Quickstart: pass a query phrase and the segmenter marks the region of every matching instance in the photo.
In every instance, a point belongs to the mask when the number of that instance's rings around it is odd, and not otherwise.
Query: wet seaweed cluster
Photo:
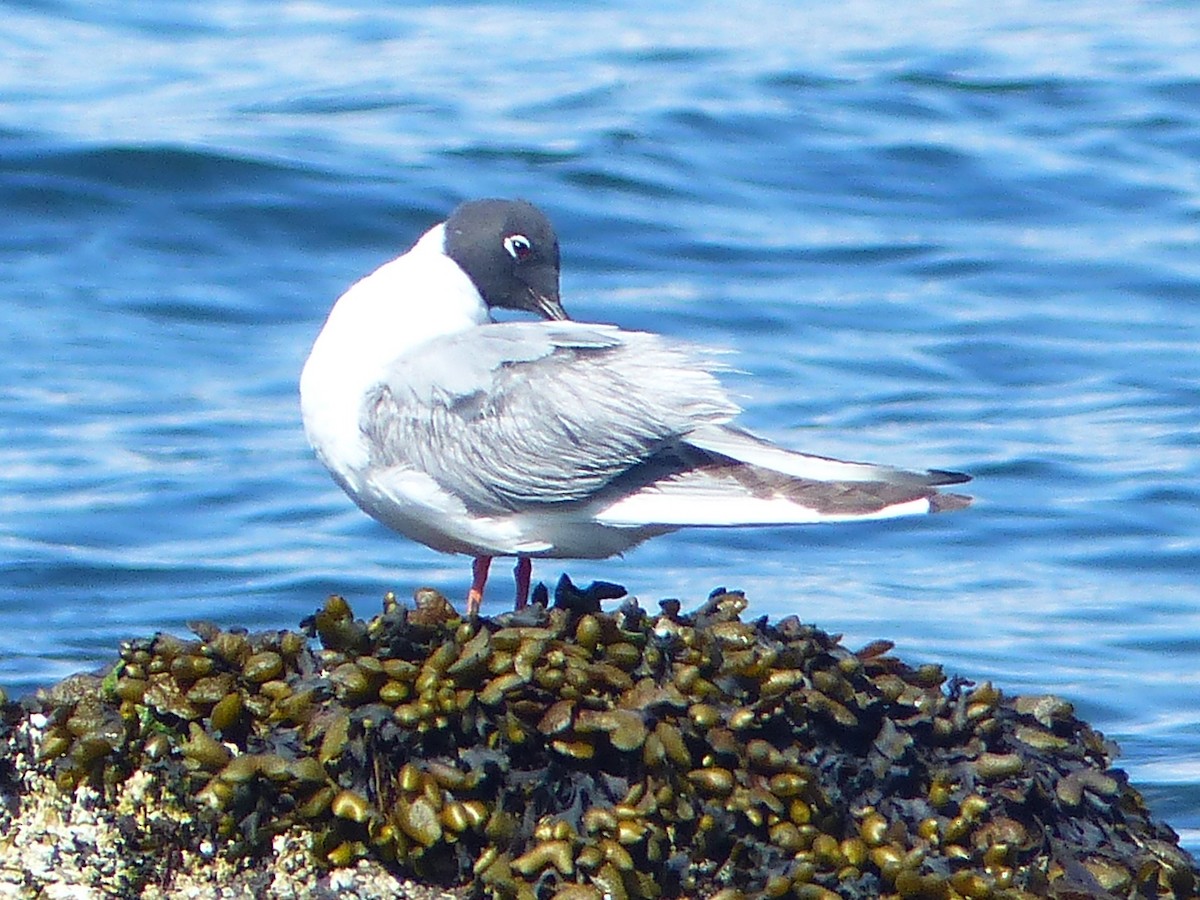
[[[855,652],[797,619],[743,621],[744,596],[719,590],[690,615],[668,600],[655,615],[628,601],[612,614],[599,610],[607,585],[580,592],[563,579],[552,608],[537,605],[493,619],[463,620],[439,594],[419,591],[415,610],[387,598],[382,613],[363,622],[336,596],[298,630],[250,634],[197,623],[193,640],[162,634],[122,645],[119,663],[101,679],[78,677],[27,702],[22,714],[43,717],[37,760],[64,792],[83,784],[110,793],[136,774],[147,779],[171,815],[128,822],[147,855],[182,829],[220,854],[253,858],[284,832],[304,829],[319,865],[338,868],[368,857],[434,882],[466,885],[481,896],[572,899],[695,896],[974,898],[1192,896],[1197,871],[1169,828],[1154,823],[1122,771],[1110,768],[1112,747],[1054,697],[1007,697],[990,685],[948,680],[938,666],[908,667],[881,641]]]

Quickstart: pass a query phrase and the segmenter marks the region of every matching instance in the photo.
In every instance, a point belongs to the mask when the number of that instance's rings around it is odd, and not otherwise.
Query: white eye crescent
[[[503,243],[506,250],[513,259],[519,262],[529,258],[532,254],[532,245],[529,239],[525,236],[521,234],[514,234],[504,238]]]

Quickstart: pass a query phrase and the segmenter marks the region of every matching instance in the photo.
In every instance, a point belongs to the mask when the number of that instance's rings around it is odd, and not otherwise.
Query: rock
[[[741,621],[746,599],[736,592],[717,592],[692,616],[669,602],[654,616],[629,599],[613,614],[579,598],[623,595],[606,584],[597,590],[559,589],[570,603],[468,622],[426,589],[417,612],[388,599],[382,613],[364,622],[338,597],[307,621],[307,632],[247,633],[198,622],[196,640],[159,636],[122,645],[118,662],[99,678],[79,676],[18,703],[0,698],[0,897],[451,897],[479,891],[501,897],[841,896],[862,897],[1193,896],[1198,871],[1169,828],[1153,821],[1123,772],[1111,767],[1112,747],[1056,698],[1010,698],[994,687],[947,679],[937,666],[909,667],[879,641],[856,653],[798,619]]]

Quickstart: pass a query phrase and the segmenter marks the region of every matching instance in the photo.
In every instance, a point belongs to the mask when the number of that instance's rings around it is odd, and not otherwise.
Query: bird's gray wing
[[[727,421],[738,411],[712,373],[713,361],[694,348],[650,334],[575,322],[495,323],[430,341],[393,361],[386,379],[367,397],[360,424],[371,449],[371,466],[412,468],[426,474],[477,513],[497,514],[590,498],[667,445],[702,425]]]

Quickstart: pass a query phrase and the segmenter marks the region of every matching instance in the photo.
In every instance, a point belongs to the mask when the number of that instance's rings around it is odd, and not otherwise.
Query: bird
[[[336,300],[312,347],[300,377],[300,406],[307,439],[336,482],[362,510],[386,526],[437,551],[472,556],[472,581],[465,600],[469,617],[479,615],[492,558],[515,557],[515,608],[527,605],[534,558],[600,559],[616,555],[648,539],[687,527],[772,526],[891,518],[964,508],[972,498],[940,489],[971,480],[967,474],[941,470],[915,471],[802,453],[773,444],[731,423],[740,410],[717,378],[722,368],[714,352],[662,335],[569,319],[560,297],[560,246],[550,219],[525,200],[488,198],[463,202],[401,254],[353,284]],[[531,312],[535,318],[495,320],[494,310]]]

